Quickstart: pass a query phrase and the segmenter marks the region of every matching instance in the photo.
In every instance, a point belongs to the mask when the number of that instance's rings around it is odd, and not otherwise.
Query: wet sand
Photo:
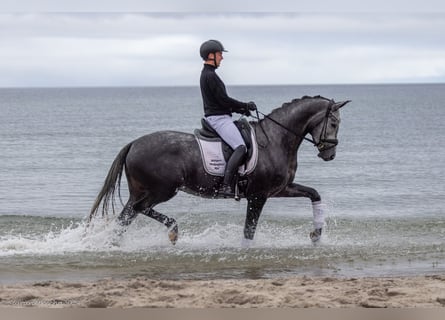
[[[66,282],[62,281],[49,281],[0,285],[0,307],[89,308],[130,308],[139,307],[162,308],[329,308],[355,308],[359,307],[370,308],[411,308],[415,307],[428,308],[445,307],[445,275],[433,275],[431,276],[400,277],[337,278],[333,277],[296,277],[275,279],[187,280],[154,280],[141,277],[127,280],[117,279],[105,279],[93,281]]]

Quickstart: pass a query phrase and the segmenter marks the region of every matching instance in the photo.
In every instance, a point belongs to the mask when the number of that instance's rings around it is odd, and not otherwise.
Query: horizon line
[[[367,83],[334,83],[290,84],[239,84],[227,85],[227,87],[280,87],[278,86],[287,87],[293,86],[297,87],[308,86],[368,86],[389,85],[387,86],[396,85],[443,85],[445,82],[374,82]],[[191,88],[195,87],[199,88],[199,85],[61,85],[59,86],[55,85],[45,86],[31,85],[33,86],[0,86],[0,89],[73,89],[77,88],[81,89],[108,88]]]

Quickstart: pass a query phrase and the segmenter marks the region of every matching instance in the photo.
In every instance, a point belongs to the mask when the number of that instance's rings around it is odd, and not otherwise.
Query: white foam
[[[84,222],[73,224],[58,231],[51,231],[42,235],[21,235],[9,234],[0,238],[0,256],[19,254],[58,254],[88,252],[115,251],[131,252],[146,251],[167,250],[174,252],[216,249],[242,249],[246,247],[242,245],[243,231],[243,226],[238,224],[230,223],[225,224],[215,223],[199,227],[184,224],[184,229],[179,222],[179,240],[174,247],[170,242],[167,235],[167,229],[161,224],[142,217],[136,219],[134,223],[128,227],[126,232],[119,238],[118,231],[122,228],[117,226],[114,220],[108,221],[98,218],[88,229]],[[292,248],[296,246],[303,246],[310,245],[308,234],[311,227],[279,226],[265,222],[258,226],[255,240],[250,242],[249,248]]]

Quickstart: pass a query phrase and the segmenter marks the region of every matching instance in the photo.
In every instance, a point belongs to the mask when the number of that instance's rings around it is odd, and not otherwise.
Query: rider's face
[[[223,59],[223,55],[222,52],[216,52],[216,63],[218,67]]]
[[[209,60],[214,63],[215,62],[216,62],[216,67],[219,67],[221,63],[222,59],[223,61],[223,56],[222,52],[215,52],[217,53],[213,53],[209,54]],[[215,57],[215,61],[214,60]]]

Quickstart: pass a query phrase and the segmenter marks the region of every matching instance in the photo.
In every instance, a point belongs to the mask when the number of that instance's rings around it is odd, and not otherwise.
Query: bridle
[[[332,105],[330,105],[327,109],[325,116],[323,121],[324,121],[321,133],[320,134],[319,140],[317,144],[316,144],[312,140],[312,142],[318,149],[321,152],[328,150],[337,146],[338,144],[338,139],[328,139],[327,136],[327,128],[329,117],[333,117],[334,119],[338,121],[338,120],[332,113]]]
[[[317,148],[319,152],[325,151],[335,147],[338,145],[338,139],[327,139],[327,128],[329,117],[333,117],[338,120],[332,113],[332,104],[327,109],[325,116],[323,118],[317,125],[324,121],[322,129],[319,137],[318,142],[304,136],[303,139],[313,144]],[[260,120],[259,115],[260,114],[265,118],[270,120],[277,125],[291,133],[297,137],[301,137],[301,135],[296,133],[291,129],[285,126],[268,115],[256,110],[257,115],[256,119]],[[260,127],[266,137],[269,143],[269,138],[260,123]]]

